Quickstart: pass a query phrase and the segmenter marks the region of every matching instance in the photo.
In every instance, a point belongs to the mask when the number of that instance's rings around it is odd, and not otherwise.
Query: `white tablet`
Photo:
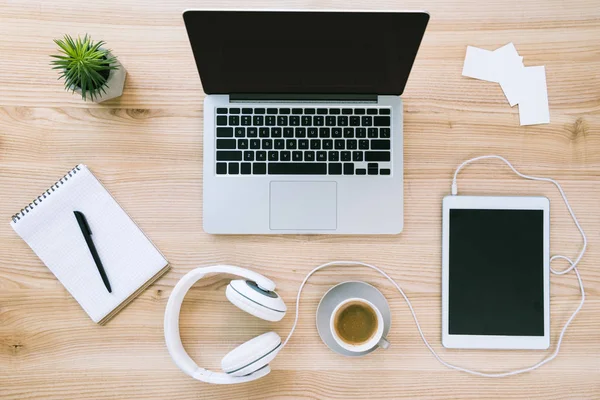
[[[549,200],[544,197],[500,197],[446,196],[443,201],[442,300],[442,345],[449,348],[496,349],[547,349],[550,343],[549,242]]]

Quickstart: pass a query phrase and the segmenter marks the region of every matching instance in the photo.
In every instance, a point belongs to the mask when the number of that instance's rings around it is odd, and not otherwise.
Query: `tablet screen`
[[[450,209],[449,262],[449,334],[457,335],[544,336],[544,215],[542,210],[464,209]]]

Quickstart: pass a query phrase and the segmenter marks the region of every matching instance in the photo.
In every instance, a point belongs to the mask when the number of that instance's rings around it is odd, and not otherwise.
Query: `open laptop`
[[[429,19],[426,12],[235,11],[191,10],[184,12],[184,21],[205,93],[204,116],[203,224],[206,232],[220,234],[396,234],[403,230],[403,119],[402,94]]]

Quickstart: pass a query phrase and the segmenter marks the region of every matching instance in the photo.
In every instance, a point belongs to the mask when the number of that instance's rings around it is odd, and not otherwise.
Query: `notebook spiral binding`
[[[54,192],[67,181],[72,177],[81,169],[79,165],[77,165],[61,178],[52,185],[45,191],[41,195],[37,197],[30,203],[18,212],[12,216],[13,223],[16,223],[23,217],[27,214],[35,207]]]

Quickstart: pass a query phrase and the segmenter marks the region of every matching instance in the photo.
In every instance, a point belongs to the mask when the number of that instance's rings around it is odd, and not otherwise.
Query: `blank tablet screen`
[[[455,209],[450,209],[449,262],[449,334],[461,335],[544,336],[543,215],[543,210]]]

